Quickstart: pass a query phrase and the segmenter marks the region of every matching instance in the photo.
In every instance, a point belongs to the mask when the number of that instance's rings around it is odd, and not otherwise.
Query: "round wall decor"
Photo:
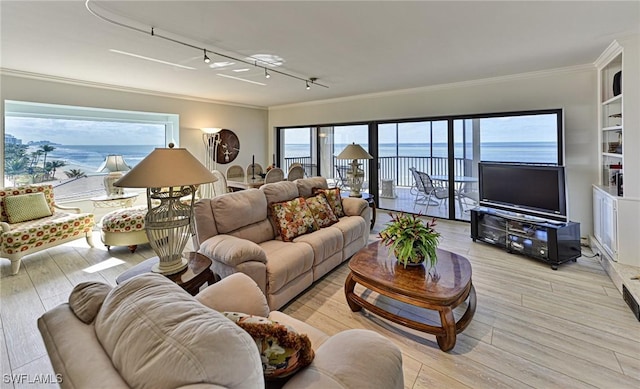
[[[217,142],[217,150],[212,147],[209,148],[210,152],[210,158],[220,164],[228,164],[235,160],[238,155],[240,149],[240,145],[238,137],[233,131],[227,129],[223,129],[216,133],[217,137],[211,137],[209,142]]]

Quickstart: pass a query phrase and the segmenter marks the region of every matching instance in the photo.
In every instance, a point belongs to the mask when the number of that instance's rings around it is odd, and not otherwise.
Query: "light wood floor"
[[[473,243],[469,237],[469,223],[440,221],[437,228],[443,235],[440,247],[467,256],[473,266],[473,280],[478,296],[477,310],[471,324],[458,338],[455,348],[447,354],[439,350],[434,336],[414,331],[381,319],[367,312],[352,313],[344,300],[343,283],[349,269],[346,263],[329,274],[282,310],[331,334],[350,328],[363,328],[377,331],[392,340],[403,351],[405,388],[594,388],[640,388],[640,325],[596,259],[581,258],[554,271],[542,262],[508,253],[483,243]],[[27,257],[18,276],[10,276],[9,260],[1,260],[0,351],[0,365],[3,374],[26,374],[29,378],[53,373],[36,325],[37,318],[45,311],[66,300],[73,286],[81,281],[98,280],[114,284],[115,277],[128,268],[153,255],[149,246],[141,246],[134,255],[125,248],[114,248],[109,255],[95,236],[96,248],[90,250],[83,239]],[[356,288],[368,298],[404,315],[435,320],[433,315]],[[11,385],[3,378],[0,388],[51,388],[55,385]],[[372,239],[388,218],[384,212],[379,212]],[[118,260],[123,263],[91,273],[91,266],[115,264]]]

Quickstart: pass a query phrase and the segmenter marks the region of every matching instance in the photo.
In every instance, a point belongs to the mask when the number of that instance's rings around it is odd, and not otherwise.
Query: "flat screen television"
[[[565,175],[564,166],[525,164],[497,163],[482,162],[478,164],[479,176],[480,205],[495,208],[502,209],[522,214],[563,221],[567,221],[567,209]]]

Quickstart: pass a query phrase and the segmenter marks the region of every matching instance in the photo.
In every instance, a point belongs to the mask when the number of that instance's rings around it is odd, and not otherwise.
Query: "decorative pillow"
[[[312,214],[303,197],[299,197],[286,202],[276,203],[271,205],[274,221],[281,237],[283,241],[288,242],[292,241],[295,237],[316,231],[318,228]]]
[[[265,379],[274,379],[286,377],[309,365],[312,361],[315,355],[307,335],[298,333],[291,327],[263,317],[234,312],[222,312],[225,316],[247,332],[255,341],[261,357]]]
[[[84,282],[75,286],[69,297],[69,306],[74,313],[80,320],[86,324],[90,324],[95,318],[106,297],[112,289],[112,286],[99,282]]]
[[[339,188],[335,188],[325,189],[316,188],[313,193],[324,193],[330,206],[331,206],[333,212],[335,216],[339,218],[345,216],[344,209],[343,211],[341,196]]]
[[[17,223],[30,220],[37,219],[44,217],[51,216],[52,212],[47,203],[44,194],[40,192],[13,196],[9,196],[4,199],[4,207],[10,224]]]
[[[328,202],[324,193],[319,193],[314,196],[310,197],[305,200],[319,228],[327,227],[339,221],[333,212]]]

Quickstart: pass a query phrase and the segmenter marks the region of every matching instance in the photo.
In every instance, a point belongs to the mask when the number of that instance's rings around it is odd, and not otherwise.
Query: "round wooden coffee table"
[[[175,274],[165,276],[180,286],[192,295],[196,295],[199,291],[200,287],[206,283],[210,285],[220,280],[219,276],[212,272],[210,268],[212,261],[205,255],[195,252],[191,252],[187,255],[189,259],[187,268]],[[116,283],[119,284],[135,276],[145,273],[152,272],[152,267],[158,263],[158,257],[153,257],[142,262],[122,273],[116,279]]]
[[[408,267],[405,269],[389,252],[388,248],[379,242],[373,242],[354,255],[349,264],[350,272],[346,279],[344,288],[347,301],[352,311],[356,312],[364,308],[384,318],[407,327],[435,335],[439,346],[444,351],[449,351],[455,346],[456,336],[468,326],[475,312],[476,306],[476,294],[471,279],[472,272],[470,262],[462,256],[441,249],[437,251],[438,261],[435,269],[440,278],[429,276],[425,266]],[[387,297],[419,307],[438,311],[441,323],[440,327],[423,323],[399,316],[369,302],[354,293],[356,283]],[[462,317],[456,323],[452,310],[468,299],[468,306]]]

